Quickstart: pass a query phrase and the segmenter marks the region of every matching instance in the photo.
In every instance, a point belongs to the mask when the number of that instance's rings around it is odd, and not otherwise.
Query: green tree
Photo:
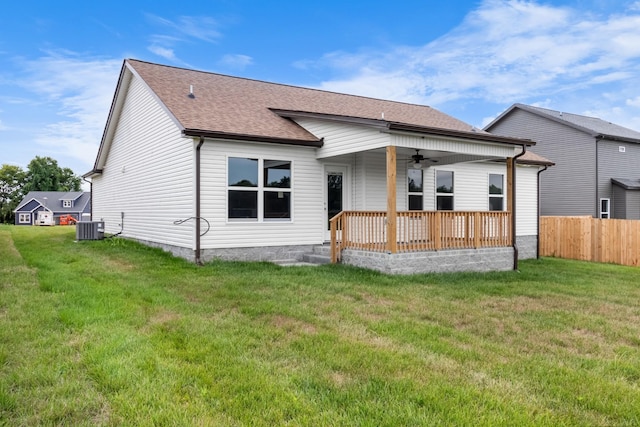
[[[69,168],[65,167],[66,168],[61,169],[58,191],[81,191],[81,178],[75,175],[73,171]]]
[[[25,194],[30,191],[80,191],[81,187],[81,181],[80,177],[75,176],[70,168],[60,168],[56,160],[49,157],[41,157],[37,156],[29,163],[25,188]]]
[[[26,180],[26,174],[23,169],[18,166],[3,164],[0,168],[0,222],[5,223],[14,223],[14,210],[20,202],[24,196],[24,188]]]

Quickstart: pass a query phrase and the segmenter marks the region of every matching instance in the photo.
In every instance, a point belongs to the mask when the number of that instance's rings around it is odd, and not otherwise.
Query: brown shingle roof
[[[306,141],[319,141],[316,137],[290,120],[280,116],[269,109],[291,110],[402,123],[412,125],[468,132],[472,131],[472,126],[428,106],[383,100],[234,77],[155,64],[130,59],[126,61],[154,92],[185,129],[249,136]],[[189,96],[190,85],[193,86],[194,97]]]
[[[540,165],[547,166],[551,166],[555,165],[555,163],[546,158],[535,153],[531,151],[526,151],[525,154],[518,158],[516,162],[523,164]]]

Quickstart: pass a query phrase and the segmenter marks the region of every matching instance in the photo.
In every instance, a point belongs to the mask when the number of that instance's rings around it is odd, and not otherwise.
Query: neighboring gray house
[[[59,224],[59,218],[63,215],[70,215],[79,221],[83,218],[83,213],[86,219],[90,219],[91,207],[91,193],[79,191],[75,192],[37,191],[32,191],[27,194],[20,203],[15,210],[15,225],[34,225],[40,223],[48,225]]]
[[[636,131],[596,118],[515,103],[484,129],[497,135],[531,139],[536,142],[536,153],[552,159],[557,165],[541,175],[541,199],[540,203],[541,215],[575,216],[582,215],[605,218],[640,219],[640,132]]]
[[[323,251],[329,241],[333,260],[393,273],[462,270],[502,270],[514,268],[518,258],[536,257],[538,171],[550,163],[527,150],[532,141],[492,135],[427,106],[362,97],[165,66],[129,59],[124,62],[93,170],[84,175],[91,178],[94,216],[105,221],[105,231],[161,248],[198,263],[217,258],[232,260],[313,260],[313,251]]]

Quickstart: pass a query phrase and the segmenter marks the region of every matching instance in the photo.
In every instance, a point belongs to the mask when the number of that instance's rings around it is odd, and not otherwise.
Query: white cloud
[[[504,104],[538,100],[542,97],[557,99],[567,94],[605,85],[627,85],[638,78],[640,67],[640,14],[631,12],[603,17],[567,7],[557,7],[526,0],[485,0],[478,8],[470,13],[456,29],[423,46],[395,48],[382,53],[362,52],[351,53],[337,52],[327,54],[317,62],[301,61],[296,65],[308,67],[324,65],[334,71],[336,78],[322,82],[320,88],[439,106],[453,102],[462,103],[474,100],[496,104]]]
[[[227,54],[222,57],[218,63],[223,66],[230,68],[236,69],[240,69],[240,70],[244,69],[248,66],[253,64],[253,60],[250,56],[239,54]]]
[[[146,14],[147,18],[153,23],[158,24],[171,30],[176,34],[182,35],[188,38],[193,38],[212,43],[217,41],[222,36],[218,30],[219,25],[217,21],[211,17],[201,16],[180,16],[174,21],[151,14]]]
[[[634,107],[640,108],[640,96],[636,96],[635,98],[631,99],[627,99],[625,103],[629,106]]]
[[[8,129],[8,127],[7,126],[3,124],[2,120],[0,120],[0,131],[3,131]]]
[[[53,106],[58,112],[59,120],[46,126],[42,129],[33,129],[34,141],[48,152],[74,157],[89,167],[93,164],[107,117],[122,62],[118,60],[95,58],[82,58],[65,52],[64,54],[51,53],[47,56],[24,63],[24,74],[19,82],[23,89],[38,95],[42,101]]]
[[[176,57],[173,49],[163,47],[155,45],[148,46],[148,50],[157,55],[166,59],[172,60],[176,60]]]
[[[152,14],[146,14],[147,19],[151,22],[159,26],[169,33],[154,34],[149,37],[151,44],[147,49],[157,55],[166,59],[186,65],[177,56],[175,52],[176,47],[180,44],[194,39],[210,43],[215,43],[221,38],[221,34],[218,30],[219,25],[217,21],[212,18],[204,16],[180,16],[174,21]]]

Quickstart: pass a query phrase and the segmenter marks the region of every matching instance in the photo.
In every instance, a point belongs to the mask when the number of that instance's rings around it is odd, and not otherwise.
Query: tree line
[[[14,223],[14,211],[25,195],[31,191],[81,191],[81,178],[75,175],[70,168],[61,168],[56,161],[50,157],[41,157],[37,156],[28,164],[26,172],[19,166],[4,164],[0,167],[0,223]]]

